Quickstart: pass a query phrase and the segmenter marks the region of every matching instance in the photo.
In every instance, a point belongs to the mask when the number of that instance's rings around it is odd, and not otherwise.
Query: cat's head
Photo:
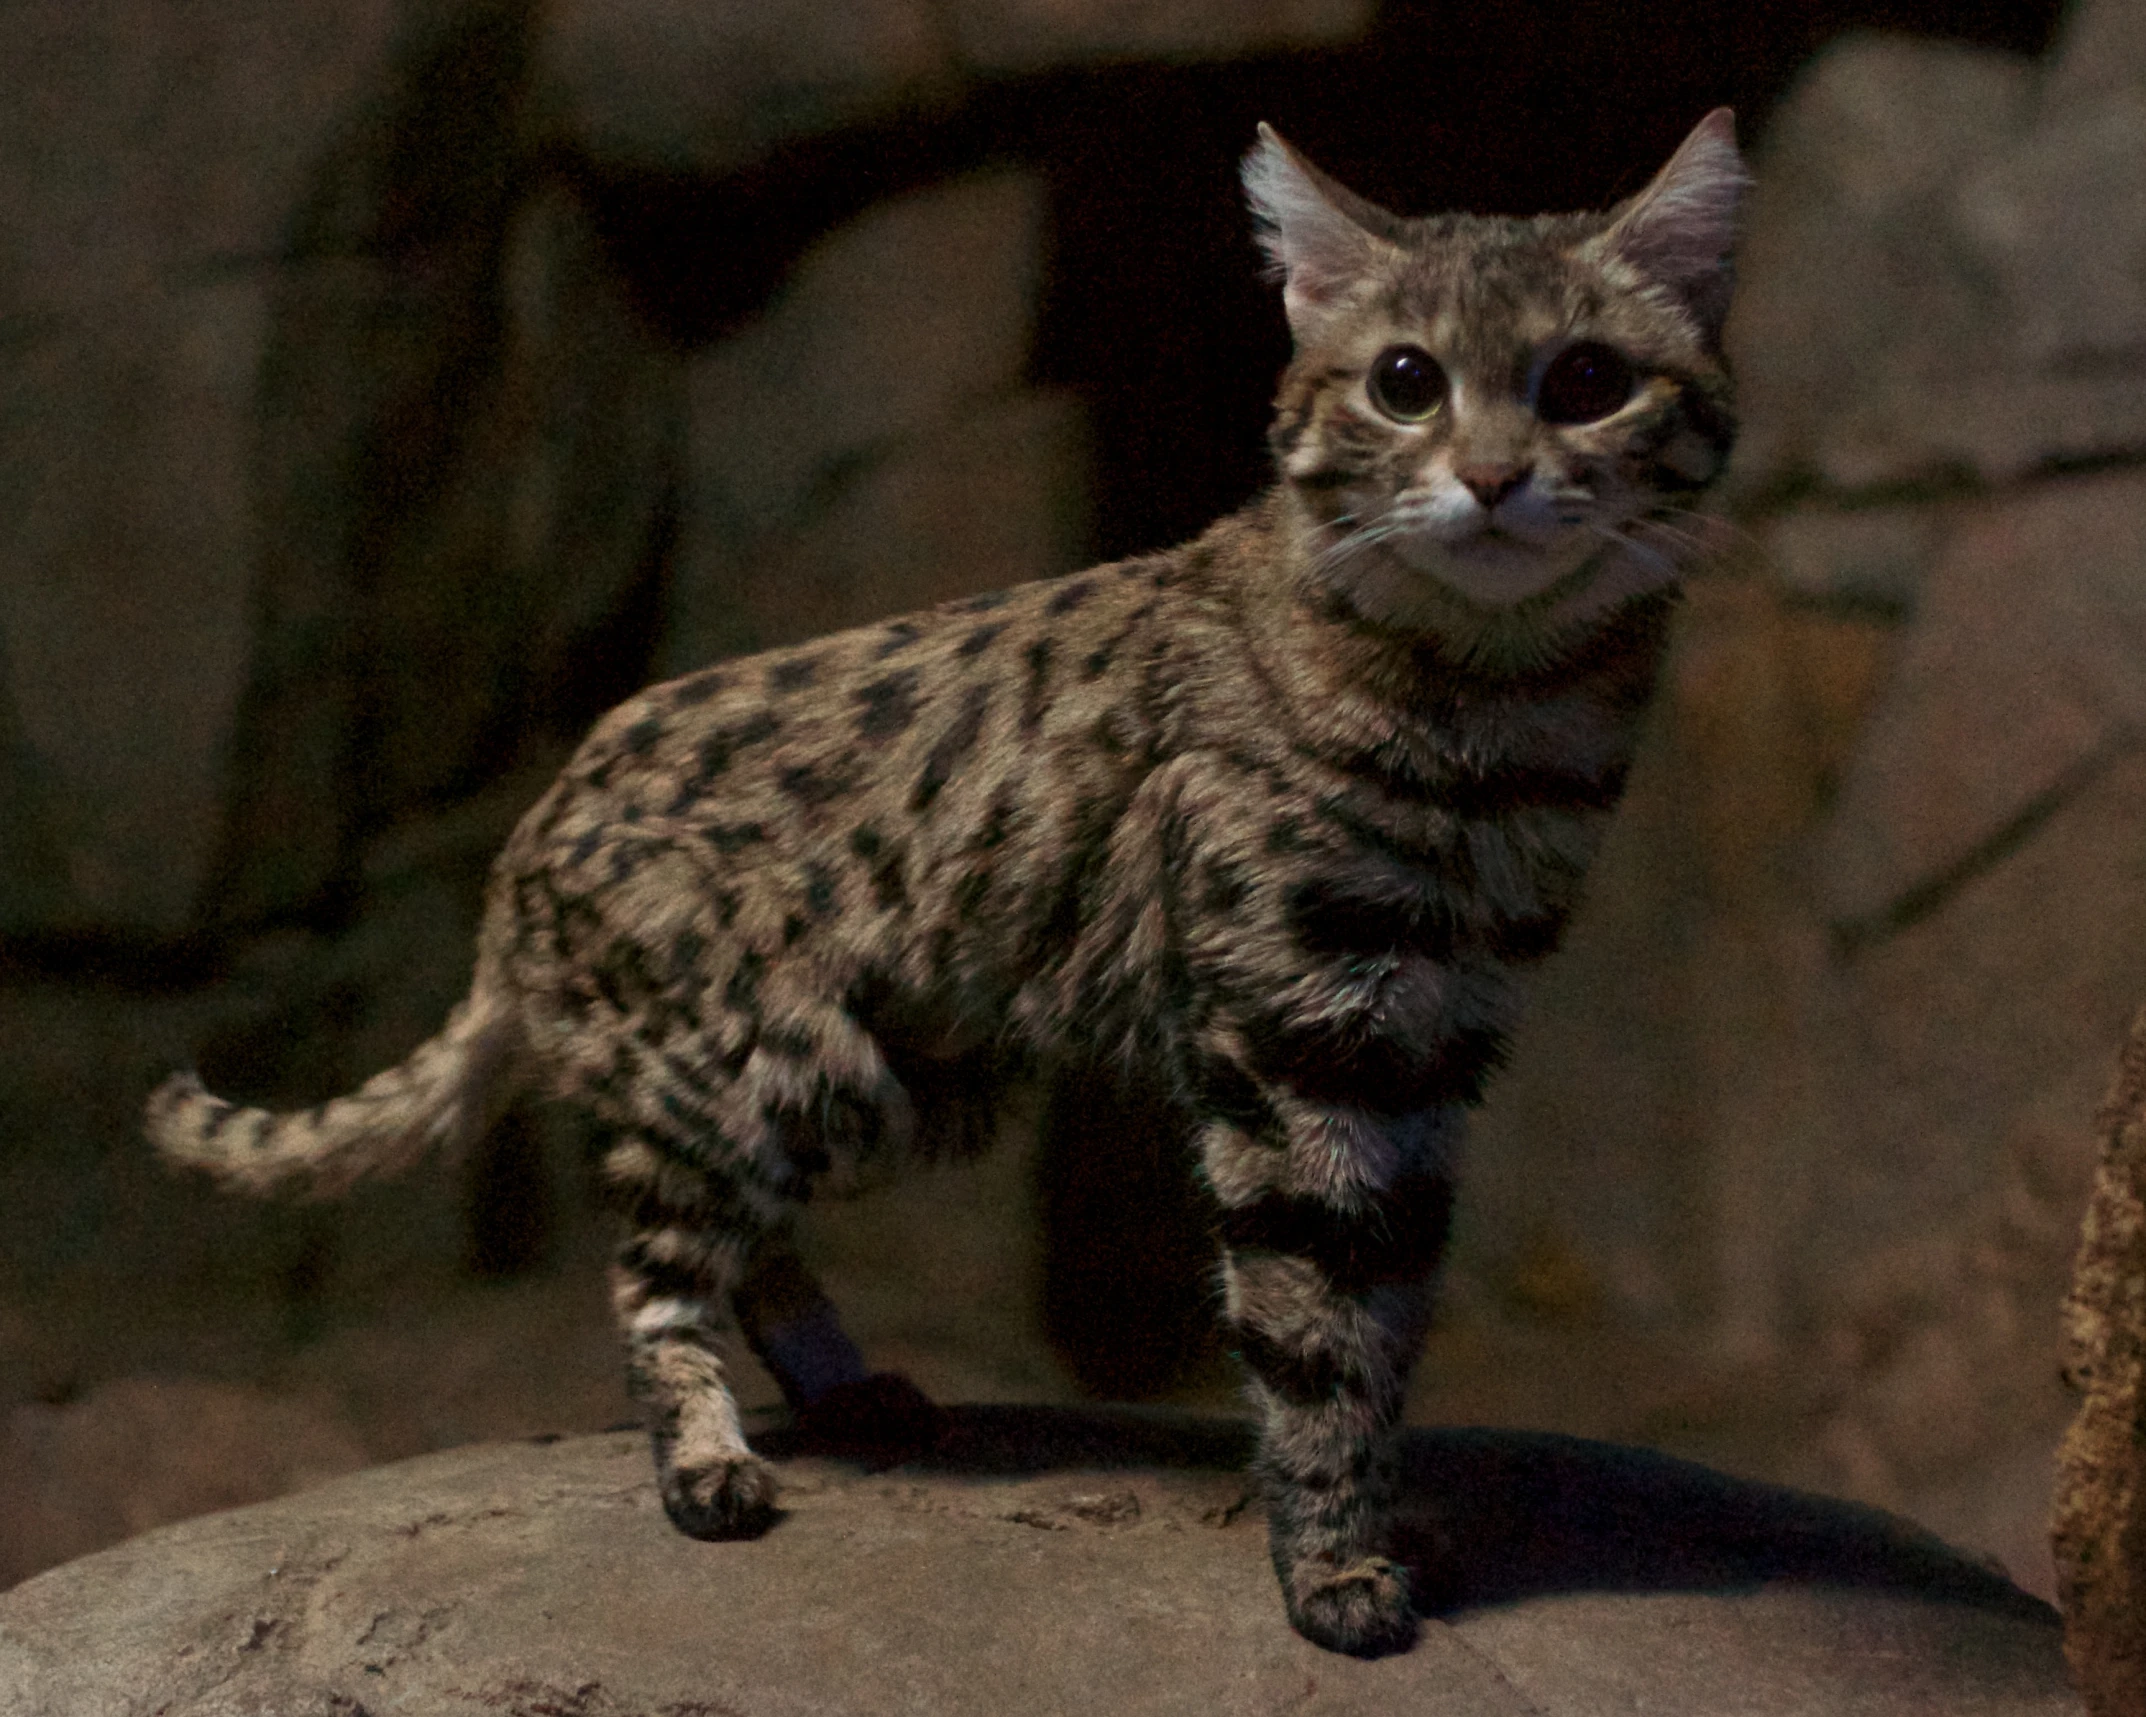
[[[1266,126],[1243,171],[1262,242],[1283,288],[1296,351],[1278,396],[1272,446],[1306,528],[1305,577],[1373,626],[1437,636],[1472,657],[1526,656],[1646,590],[1675,581],[1682,529],[1669,521],[1722,470],[1734,434],[1720,340],[1738,201],[1747,182],[1726,108],[1703,119],[1648,187],[1609,212],[1516,219],[1449,215],[1409,220],[1377,207],[1328,179]]]

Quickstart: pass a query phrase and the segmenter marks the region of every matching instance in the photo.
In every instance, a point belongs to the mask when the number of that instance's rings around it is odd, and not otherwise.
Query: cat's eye
[[[1401,423],[1419,423],[1434,415],[1447,398],[1448,384],[1444,370],[1428,352],[1414,345],[1395,345],[1381,352],[1370,367],[1365,384],[1373,404],[1387,416]]]
[[[1552,424],[1578,424],[1594,422],[1611,415],[1631,399],[1636,381],[1630,364],[1612,348],[1599,342],[1579,342],[1562,350],[1546,368],[1537,386],[1536,411],[1541,421]]]

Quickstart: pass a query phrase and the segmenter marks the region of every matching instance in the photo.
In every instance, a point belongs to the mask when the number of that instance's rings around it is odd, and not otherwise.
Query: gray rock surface
[[[1526,1717],[1630,1711],[2016,1714],[2072,1712],[2053,1613],[1900,1521],[1633,1451],[1536,1434],[1412,1432],[1407,1482],[1425,1504],[1411,1531],[1451,1552],[1443,1609],[1409,1655],[1365,1664],[1319,1653],[1284,1625],[1256,1509],[1244,1506],[1239,1426],[1164,1416],[970,1407],[931,1462],[877,1475],[787,1450],[785,1518],[762,1542],[705,1546],[676,1534],[662,1517],[639,1434],[471,1448],[363,1473],[295,1497],[169,1527],[39,1576],[0,1597],[0,1712],[9,1717],[185,1717],[479,1711],[633,1717],[792,1712],[1433,1713]]]
[[[1044,188],[1033,174],[1000,168],[881,204],[818,243],[765,316],[689,363],[686,472],[659,671],[668,673],[962,595],[1074,569],[1084,557],[1085,434],[1076,401],[1023,385],[1043,266]]]
[[[0,677],[18,723],[23,760],[0,775],[43,782],[38,792],[0,785],[0,810],[35,820],[0,911],[11,927],[169,935],[185,929],[211,860],[250,638],[249,577],[260,543],[247,482],[268,287],[308,176],[389,54],[398,9],[382,0],[335,6],[252,0],[217,8],[146,8],[119,0],[34,0],[0,14],[0,53],[12,94],[0,113],[0,593]]]
[[[944,28],[927,0],[863,0],[833,6],[822,0],[722,0],[565,0],[548,8],[538,47],[538,81],[561,129],[605,159],[671,170],[729,171],[791,139],[886,117],[897,108],[951,88],[956,72]]]
[[[1818,868],[1826,906],[1836,922],[1852,924],[1913,911],[1913,896],[1965,868],[1989,862],[2023,822],[2044,815],[2146,727],[2146,477],[2126,471],[2044,485],[1962,510],[1928,579],[1916,620],[1845,779]]]
[[[1959,458],[1954,443],[1966,435],[2000,436],[2010,397],[1992,398],[1966,426],[1927,405],[1931,391],[1957,392],[1976,375],[2012,370],[2007,305],[1977,265],[1976,245],[1960,231],[1953,204],[1960,181],[2005,148],[2022,126],[2035,89],[2032,62],[1986,50],[1886,36],[1841,37],[1815,57],[1785,97],[1754,153],[1759,177],[1738,259],[1739,289],[1727,336],[1738,379],[1743,430],[1732,475],[1739,494],[1759,494],[1812,476],[1850,490],[1942,473]]]

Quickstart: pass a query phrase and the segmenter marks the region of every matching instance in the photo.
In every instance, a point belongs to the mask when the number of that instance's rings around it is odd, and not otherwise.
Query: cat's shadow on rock
[[[1560,1593],[1588,1591],[1737,1591],[1772,1582],[1894,1590],[2042,1620],[2054,1612],[2002,1575],[1901,1518],[1861,1505],[1736,1478],[1648,1450],[1540,1432],[1410,1427],[1401,1433],[1401,1554],[1412,1565],[1420,1607],[1441,1616]],[[944,1408],[936,1447],[902,1460],[903,1470],[968,1478],[1121,1468],[1242,1471],[1251,1458],[1255,1433],[1249,1422],[1141,1408],[973,1405]],[[808,1433],[786,1425],[754,1436],[755,1448],[776,1459],[836,1452]]]

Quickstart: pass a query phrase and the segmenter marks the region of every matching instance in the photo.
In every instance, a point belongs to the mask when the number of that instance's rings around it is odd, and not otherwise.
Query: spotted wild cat
[[[1322,1646],[1367,1655],[1405,1648],[1417,1629],[1407,1572],[1391,1555],[1382,1452],[1398,1414],[1447,1230],[1455,1147],[1514,1020],[1514,975],[1551,952],[1623,782],[1677,587],[1678,514],[1722,468],[1733,434],[1720,342],[1742,169],[1724,110],[1705,118],[1646,189],[1607,214],[1402,219],[1351,195],[1263,129],[1244,178],[1296,343],[1270,434],[1279,476],[1271,492],[1186,546],[719,665],[643,692],[602,720],[496,861],[470,996],[407,1063],[303,1115],[231,1107],[182,1075],[152,1097],[149,1130],[166,1153],[244,1187],[339,1185],[473,1135],[520,1083],[583,1106],[608,1132],[607,1172],[630,1222],[613,1287],[670,1517],[696,1537],[752,1536],[772,1522],[776,1481],[743,1437],[717,1346],[735,1318],[800,1409],[916,1405],[864,1367],[791,1247],[794,1216],[824,1170],[972,1140],[1002,1077],[1071,1048],[1148,1058],[1184,1100],[1222,1251],[1223,1315],[1250,1375],[1273,1556],[1291,1621]]]

